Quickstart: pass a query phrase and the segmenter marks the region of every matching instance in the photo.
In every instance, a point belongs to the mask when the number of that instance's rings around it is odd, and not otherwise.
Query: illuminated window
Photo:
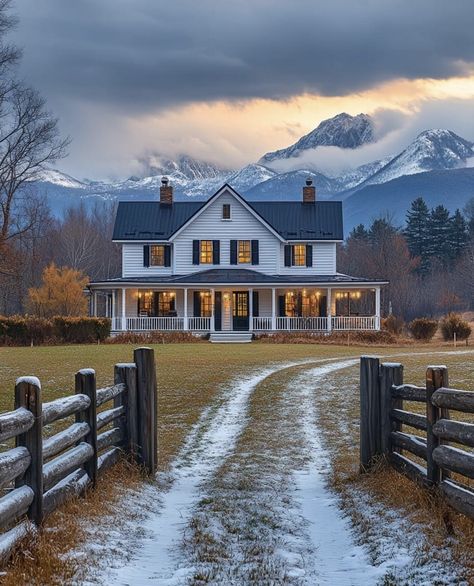
[[[151,245],[150,248],[150,266],[165,266],[165,245]]]
[[[285,316],[288,317],[296,317],[297,315],[297,299],[296,295],[292,292],[287,292],[285,296]]]
[[[306,266],[306,245],[294,245],[293,249],[294,253],[293,266]]]
[[[222,211],[222,219],[225,220],[230,220],[231,218],[231,205],[229,204],[223,204]]]
[[[239,240],[238,243],[238,263],[240,264],[251,263],[251,244],[250,240]]]
[[[201,292],[200,296],[201,298],[201,313],[200,317],[211,317],[212,315],[212,297],[210,292]]]
[[[202,240],[200,243],[200,264],[212,264],[213,260],[213,242],[209,240]]]

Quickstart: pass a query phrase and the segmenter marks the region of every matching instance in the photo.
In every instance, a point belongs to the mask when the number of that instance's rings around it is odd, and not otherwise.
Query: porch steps
[[[248,343],[252,341],[252,334],[248,332],[219,332],[217,333],[211,333],[209,338],[210,342],[215,343]]]

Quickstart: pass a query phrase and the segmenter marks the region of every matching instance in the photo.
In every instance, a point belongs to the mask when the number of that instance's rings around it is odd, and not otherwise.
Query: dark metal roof
[[[91,285],[131,284],[156,285],[172,285],[205,284],[209,285],[236,284],[290,285],[295,283],[314,284],[331,284],[338,285],[351,284],[355,285],[360,284],[377,283],[382,284],[387,282],[349,276],[344,274],[328,275],[269,275],[247,269],[212,269],[193,273],[188,275],[174,275],[159,277],[136,277],[120,278],[93,283]]]
[[[343,240],[342,209],[342,203],[333,201],[317,201],[312,204],[305,204],[301,202],[251,202],[245,200],[248,205],[279,234],[286,240]],[[167,240],[201,208],[208,202],[198,202],[176,202],[171,205],[162,205],[157,201],[138,202],[120,202],[118,207],[113,236],[113,240]]]

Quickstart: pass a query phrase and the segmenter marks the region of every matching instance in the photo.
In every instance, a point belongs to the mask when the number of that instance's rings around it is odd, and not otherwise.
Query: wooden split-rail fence
[[[452,411],[474,415],[474,391],[449,389],[448,370],[445,366],[431,366],[427,368],[425,386],[417,386],[403,383],[403,365],[396,363],[379,363],[379,358],[365,356],[360,359],[360,463],[362,471],[367,471],[383,458],[396,469],[423,486],[438,489],[452,507],[470,517],[474,518],[474,486],[468,484],[474,477],[474,423],[452,418]],[[423,405],[420,412],[406,410],[405,401]],[[407,427],[418,431],[406,431]]]
[[[0,561],[7,562],[13,550],[29,531],[42,523],[44,518],[70,497],[83,493],[87,488],[96,484],[99,474],[119,460],[120,453],[125,453],[152,474],[156,472],[157,442],[156,401],[157,397],[154,352],[149,347],[134,350],[134,362],[115,365],[113,386],[97,389],[95,370],[81,369],[75,376],[75,394],[46,403],[42,402],[40,381],[35,377],[20,377],[15,384],[15,410],[0,414],[0,442],[15,441],[15,446],[0,453],[0,485],[3,494],[0,498]],[[44,429],[72,415],[75,421],[48,437]]]

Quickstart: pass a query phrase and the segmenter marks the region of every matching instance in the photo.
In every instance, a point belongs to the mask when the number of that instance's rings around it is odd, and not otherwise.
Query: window
[[[229,204],[223,204],[222,211],[222,219],[225,220],[230,220],[231,218],[231,205]]]
[[[163,317],[173,315],[176,310],[176,296],[175,292],[165,292],[139,291],[138,296],[138,316],[157,317]]]
[[[165,245],[151,245],[150,248],[150,266],[165,266]]]
[[[238,263],[240,264],[251,263],[251,244],[250,240],[238,240]]]
[[[299,245],[294,245],[294,255],[293,266],[306,266],[306,245],[297,244]]]
[[[150,291],[145,292],[139,291],[138,296],[138,316],[151,316],[153,307],[153,293]]]
[[[164,316],[164,317],[169,316],[175,312],[175,292],[163,292],[157,294],[157,306],[157,315],[161,317]]]
[[[305,290],[295,292],[291,291],[285,294],[285,317],[314,317],[320,315],[320,291],[313,291],[309,292]]]
[[[200,293],[201,301],[201,313],[200,317],[211,317],[212,315],[212,297],[210,292],[202,292]]]
[[[200,264],[213,264],[213,241],[209,240],[202,240],[200,243]]]

